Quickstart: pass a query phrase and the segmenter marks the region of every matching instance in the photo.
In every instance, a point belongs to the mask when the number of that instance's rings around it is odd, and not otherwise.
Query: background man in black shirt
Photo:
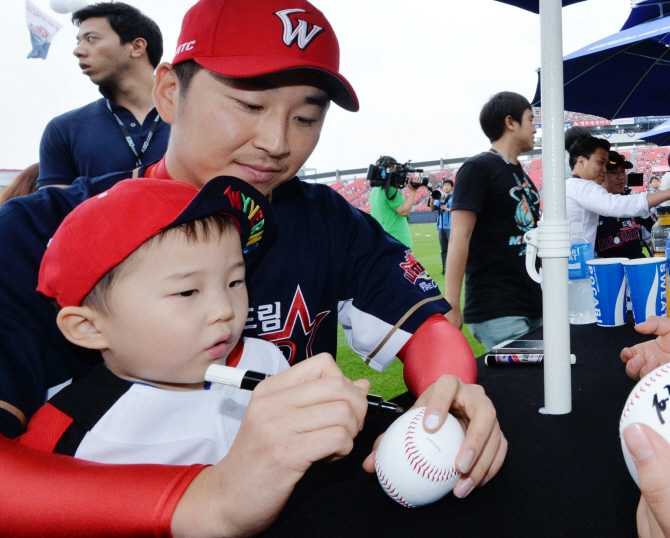
[[[446,264],[446,297],[453,309],[445,316],[455,325],[460,328],[465,320],[474,336],[490,349],[499,342],[524,334],[542,324],[542,306],[540,286],[529,278],[525,268],[526,245],[523,240],[524,233],[536,227],[539,220],[540,197],[537,189],[518,162],[518,155],[533,149],[535,131],[532,109],[526,98],[513,92],[499,92],[484,105],[480,114],[480,123],[492,146],[490,150],[467,160],[459,170],[455,184],[452,206],[452,228]],[[464,273],[466,277],[464,317],[460,310],[461,291]]]
[[[600,215],[596,235],[595,249],[598,256],[603,258],[622,257],[633,259],[645,257],[642,245],[643,233],[643,226],[649,232],[654,223],[653,218],[629,217],[609,217]],[[610,194],[622,194],[626,188],[627,180],[626,170],[631,170],[634,166],[616,151],[610,151],[606,175],[602,185]]]

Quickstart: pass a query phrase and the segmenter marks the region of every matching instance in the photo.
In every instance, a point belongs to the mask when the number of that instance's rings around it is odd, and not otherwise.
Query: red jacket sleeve
[[[477,378],[477,367],[473,352],[465,336],[440,314],[435,314],[424,322],[400,351],[397,356],[404,364],[404,380],[410,392],[417,397],[422,394],[425,389],[443,375],[455,375],[467,384],[475,383]]]
[[[95,463],[32,449],[0,436],[0,535],[16,538],[40,537],[55,538],[72,538],[102,536],[111,538],[124,537],[171,537],[170,529],[172,514],[185,490],[204,465],[194,465],[186,467],[155,465],[110,465]]]

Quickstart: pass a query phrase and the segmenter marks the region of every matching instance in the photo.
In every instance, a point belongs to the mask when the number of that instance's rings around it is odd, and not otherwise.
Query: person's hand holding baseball
[[[640,424],[632,424],[623,431],[624,439],[637,468],[642,495],[637,512],[637,522],[639,538],[670,538],[670,444],[660,435],[648,426]]]
[[[629,376],[634,379],[639,380],[651,371],[661,365],[670,362],[670,319],[656,316],[651,316],[646,321],[635,326],[635,329],[642,334],[656,334],[657,338],[622,350],[620,355],[622,360],[626,363],[626,371]]]
[[[245,536],[259,532],[271,524],[283,508],[295,485],[312,463],[319,460],[340,458],[353,449],[353,440],[362,428],[367,408],[366,397],[370,384],[365,380],[353,382],[345,377],[329,354],[322,353],[263,381],[255,389],[230,452],[219,464],[202,471],[187,490],[176,510],[173,519],[173,536],[188,536],[198,525],[203,531],[202,536]],[[209,506],[208,513],[202,514],[201,506]],[[214,522],[208,526],[202,522]]]
[[[455,496],[462,498],[468,495],[476,486],[484,484],[499,472],[506,455],[508,445],[497,421],[495,409],[481,386],[464,383],[456,376],[444,375],[427,388],[417,400],[414,407],[426,407],[424,418],[424,429],[429,432],[438,430],[449,412],[457,418],[466,431],[466,437],[456,458],[457,467],[462,474],[461,478],[454,488],[453,492]],[[365,471],[374,472],[374,451],[363,463]],[[380,437],[375,444],[374,449],[379,445]]]

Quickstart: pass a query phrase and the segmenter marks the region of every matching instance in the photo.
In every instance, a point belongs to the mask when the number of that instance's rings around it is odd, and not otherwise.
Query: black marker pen
[[[218,383],[239,388],[246,390],[252,390],[262,381],[268,377],[267,374],[221,365],[210,365],[207,370],[205,376],[205,380],[211,382]],[[391,402],[384,401],[381,396],[369,394],[367,396],[369,410],[390,412],[396,414],[401,414],[405,412],[403,408]]]

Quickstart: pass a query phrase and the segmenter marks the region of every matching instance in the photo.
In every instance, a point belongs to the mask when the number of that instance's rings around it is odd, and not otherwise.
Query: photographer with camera
[[[407,164],[398,164],[394,158],[389,156],[381,156],[374,165],[371,165],[368,172],[368,179],[373,188],[370,197],[370,213],[381,225],[387,233],[408,247],[412,248],[412,241],[409,229],[408,217],[414,205],[416,194],[420,186],[427,186],[427,180],[411,180],[407,183],[407,172],[423,172],[411,168]],[[406,200],[400,192],[405,185],[409,185],[409,191]]]
[[[431,207],[431,211],[438,211],[438,215],[436,225],[438,233],[438,237],[441,249],[442,275],[445,275],[445,269],[446,259],[451,228],[451,208],[453,184],[453,180],[445,180],[442,191],[435,189],[431,194],[429,204],[432,200]]]
[[[595,250],[598,256],[604,258],[623,257],[632,259],[645,257],[642,247],[645,235],[649,238],[654,221],[651,217],[644,218],[638,217],[614,217],[600,215],[596,235]],[[611,194],[630,194],[630,189],[627,185],[627,179],[626,170],[633,169],[633,164],[625,159],[622,155],[615,151],[609,151],[609,160],[606,166],[607,171],[601,186]]]

